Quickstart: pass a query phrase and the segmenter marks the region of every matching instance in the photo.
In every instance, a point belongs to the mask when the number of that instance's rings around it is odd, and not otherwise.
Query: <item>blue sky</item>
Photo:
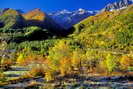
[[[24,11],[28,11],[33,9],[36,8],[41,8],[41,10],[48,12],[60,10],[65,9],[71,10],[75,10],[79,8],[81,8],[89,10],[98,10],[103,8],[106,4],[111,3],[115,1],[119,1],[117,0],[0,0],[0,8],[8,8],[19,9],[23,9]]]

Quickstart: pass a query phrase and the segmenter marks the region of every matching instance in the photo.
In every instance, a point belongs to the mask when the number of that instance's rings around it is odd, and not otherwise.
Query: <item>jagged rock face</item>
[[[92,16],[96,14],[98,11],[89,11],[82,9],[78,9],[80,10],[72,11],[64,10],[55,12],[53,13],[49,13],[48,15],[54,19],[57,23],[65,29],[69,29],[71,27],[75,24],[88,17],[88,16]]]
[[[133,0],[120,0],[119,2],[115,2],[111,4],[111,3],[106,6],[105,7],[102,11],[110,11],[122,9],[128,6],[129,5],[133,4]]]

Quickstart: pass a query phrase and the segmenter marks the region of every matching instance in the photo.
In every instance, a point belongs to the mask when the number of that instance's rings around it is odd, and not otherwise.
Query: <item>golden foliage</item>
[[[60,65],[59,69],[60,67],[60,72],[62,76],[66,75],[71,73],[72,67],[71,63],[72,65],[71,60],[71,59],[66,57],[60,60]]]
[[[120,62],[122,69],[126,69],[131,66],[133,66],[133,59],[130,57],[126,56],[122,56],[122,59],[121,57]]]
[[[30,72],[31,75],[36,77],[37,76],[44,76],[45,74],[45,68],[44,70],[43,66],[36,66],[32,68]]]
[[[71,57],[71,51],[69,47],[69,45],[64,41],[62,40],[58,42],[55,46],[50,49],[49,50],[49,54],[48,59],[51,63],[52,68],[51,66],[51,68],[54,70],[59,70],[60,63],[60,59],[61,60],[65,58]]]
[[[21,65],[25,64],[25,55],[22,53],[20,53],[17,59],[17,64]]]
[[[0,72],[0,83],[6,81],[6,78],[5,74],[4,74]]]
[[[55,79],[55,71],[51,70],[45,72],[45,77],[43,77],[47,80],[45,81],[50,81]]]
[[[19,15],[19,14],[16,10],[10,9],[8,9],[8,10],[4,12],[4,14],[11,15]]]

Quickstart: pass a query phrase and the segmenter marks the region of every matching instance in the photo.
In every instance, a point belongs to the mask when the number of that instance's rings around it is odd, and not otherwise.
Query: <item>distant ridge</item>
[[[105,7],[105,8],[101,10],[103,11],[110,11],[117,10],[125,8],[129,5],[133,4],[133,0],[121,0],[118,2],[110,3],[106,6]]]
[[[93,16],[99,12],[97,11],[90,11],[80,8],[78,10],[74,11],[63,10],[51,13],[49,13],[47,14],[51,17],[60,25],[65,29],[70,29],[68,28],[72,27],[72,25],[76,24],[82,20],[90,16]]]

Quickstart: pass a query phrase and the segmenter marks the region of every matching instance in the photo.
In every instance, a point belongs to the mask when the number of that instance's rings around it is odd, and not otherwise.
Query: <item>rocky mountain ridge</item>
[[[125,8],[130,5],[133,4],[133,0],[120,0],[120,1],[112,3],[110,3],[107,5],[106,5],[104,9],[101,10],[103,11],[108,11],[119,10]]]
[[[47,14],[50,16],[59,24],[65,29],[67,29],[71,27],[73,26],[71,25],[73,25],[88,17],[91,16],[92,16],[98,13],[98,11],[90,11],[80,8],[80,9],[73,11],[63,10],[51,13]]]

